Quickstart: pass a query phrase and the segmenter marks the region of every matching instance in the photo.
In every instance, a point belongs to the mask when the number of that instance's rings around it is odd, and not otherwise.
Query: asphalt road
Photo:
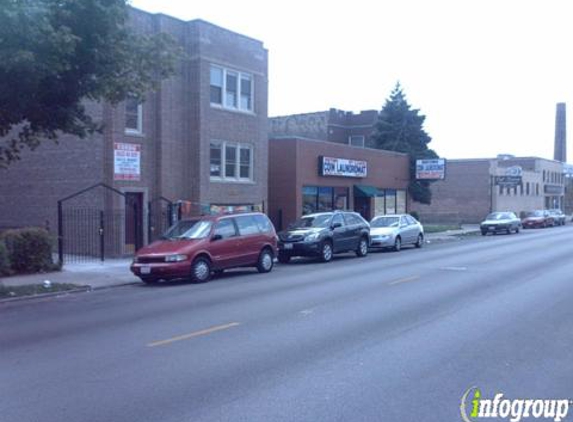
[[[69,422],[322,421],[460,421],[460,398],[471,386],[479,386],[484,397],[492,398],[497,391],[511,398],[573,398],[573,226],[486,237],[479,237],[416,249],[371,254],[361,259],[347,254],[328,264],[305,261],[276,267],[272,274],[260,275],[250,270],[231,272],[202,285],[171,283],[155,287],[140,285],[47,299],[0,305],[0,422]]]

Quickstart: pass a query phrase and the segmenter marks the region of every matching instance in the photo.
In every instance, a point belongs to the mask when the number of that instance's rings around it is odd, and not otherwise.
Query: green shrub
[[[25,228],[21,229],[9,230],[3,233],[2,237],[8,251],[8,255],[12,270],[19,273],[29,273],[49,271],[54,270],[54,265],[52,259],[52,239],[50,235],[46,230],[38,228]]]
[[[5,276],[10,274],[11,272],[10,268],[11,268],[9,256],[8,251],[4,243],[0,241],[0,276]]]

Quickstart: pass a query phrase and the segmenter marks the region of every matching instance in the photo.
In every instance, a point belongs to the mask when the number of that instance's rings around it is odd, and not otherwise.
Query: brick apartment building
[[[48,226],[55,232],[57,223],[57,201],[90,186],[103,183],[121,192],[122,196],[108,189],[96,188],[66,202],[65,207],[94,207],[106,210],[126,210],[126,203],[138,205],[141,212],[135,216],[142,228],[148,223],[148,204],[159,204],[167,200],[180,202],[183,213],[233,208],[263,209],[267,202],[268,118],[267,114],[268,88],[267,51],[261,42],[200,20],[184,21],[161,14],[152,14],[132,8],[130,12],[130,23],[136,31],[147,33],[166,32],[179,41],[187,56],[175,76],[162,82],[158,90],[149,94],[142,105],[130,100],[114,108],[108,104],[86,104],[93,117],[104,123],[104,132],[85,140],[63,135],[58,145],[46,142],[34,152],[24,154],[21,161],[0,172],[0,228],[27,226]],[[123,238],[118,242],[130,245],[147,242],[148,230],[142,230],[134,234],[130,227],[133,216],[126,216],[126,224],[120,224]],[[132,236],[139,236],[138,242]]]
[[[519,216],[521,212],[539,209],[564,208],[565,181],[562,162],[535,157],[500,156],[494,159],[452,159],[447,161],[446,179],[432,183],[432,205],[425,205],[413,202],[411,209],[419,213],[421,220],[428,223],[479,223],[491,211],[513,211]],[[496,176],[505,176],[510,168],[521,168],[521,182],[512,187],[496,185]]]
[[[371,147],[371,140],[379,114],[377,110],[366,110],[357,114],[332,108],[328,111],[273,117],[269,119],[269,129],[270,137],[296,137],[320,140],[361,147]]]

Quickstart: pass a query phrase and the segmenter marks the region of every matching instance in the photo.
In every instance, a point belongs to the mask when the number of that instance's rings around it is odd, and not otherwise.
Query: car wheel
[[[421,234],[419,234],[417,240],[416,244],[415,242],[415,247],[418,248],[422,248],[424,243],[423,235]]]
[[[367,238],[363,237],[362,237],[359,242],[359,243],[358,247],[356,251],[356,255],[359,257],[365,257],[368,253],[368,242]]]
[[[395,240],[394,246],[393,250],[397,252],[401,250],[401,239],[398,235]]]
[[[257,266],[257,270],[261,273],[267,273],[271,271],[273,267],[274,263],[274,257],[272,252],[268,248],[264,248],[261,252],[258,259]]]
[[[290,255],[285,253],[279,252],[278,255],[278,259],[279,263],[286,264],[290,262],[291,256]]]
[[[211,274],[211,264],[209,260],[203,257],[199,257],[193,262],[191,270],[191,280],[196,283],[203,283],[209,281]]]
[[[481,232],[482,236],[486,236],[487,234],[487,232],[483,230]]]
[[[518,227],[516,227],[515,232],[517,235],[520,231],[520,228]]]
[[[320,255],[320,260],[323,262],[328,262],[332,260],[333,254],[332,245],[330,241],[324,241],[321,248]]]
[[[508,235],[511,235],[512,233],[512,229],[510,228],[509,227],[506,231]]]

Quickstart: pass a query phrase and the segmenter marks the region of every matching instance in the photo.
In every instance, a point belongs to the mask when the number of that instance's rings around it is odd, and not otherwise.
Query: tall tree
[[[23,148],[35,149],[44,139],[57,140],[59,134],[72,134],[82,138],[102,128],[87,114],[83,104],[85,100],[104,101],[116,104],[132,94],[140,99],[161,80],[172,75],[181,52],[175,41],[165,34],[147,35],[134,33],[128,24],[129,0],[0,0],[0,167],[6,167],[11,161],[19,159]]]
[[[438,158],[438,155],[427,146],[431,142],[431,138],[423,128],[425,116],[419,114],[419,110],[411,108],[399,83],[397,83],[381,111],[373,139],[373,143],[376,148],[410,154],[410,183],[408,189],[413,200],[425,204],[431,204],[431,197],[430,182],[426,180],[416,180],[416,159]]]

